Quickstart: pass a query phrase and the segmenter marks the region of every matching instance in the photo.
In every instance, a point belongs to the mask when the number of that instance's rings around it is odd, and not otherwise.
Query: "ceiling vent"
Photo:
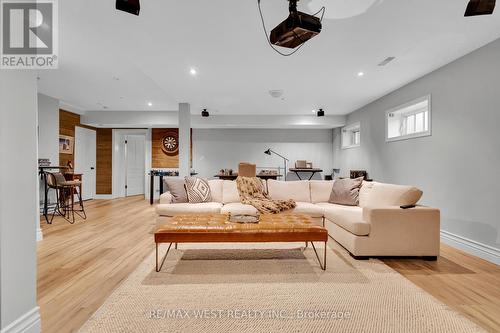
[[[378,66],[385,66],[389,63],[393,61],[396,58],[392,56],[390,57],[388,57],[378,64]]]

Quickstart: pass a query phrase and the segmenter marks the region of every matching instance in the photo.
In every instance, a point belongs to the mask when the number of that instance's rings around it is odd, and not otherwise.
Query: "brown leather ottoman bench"
[[[219,214],[194,214],[190,215],[176,215],[167,223],[162,225],[155,231],[156,255],[156,272],[160,271],[173,243],[177,248],[177,243],[200,243],[253,242],[302,242],[311,243],[321,268],[326,271],[326,253],[328,237],[328,232],[324,227],[316,225],[309,216],[294,214],[261,215],[259,223],[237,223],[229,222],[227,215]],[[160,243],[171,243],[159,267],[158,262],[158,248]],[[325,242],[323,263],[322,264],[313,242]]]

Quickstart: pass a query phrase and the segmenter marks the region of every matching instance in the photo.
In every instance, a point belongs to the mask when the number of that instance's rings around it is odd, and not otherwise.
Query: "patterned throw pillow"
[[[211,202],[211,194],[209,185],[207,180],[201,178],[195,177],[185,177],[185,183],[187,195],[189,203],[194,203]]]

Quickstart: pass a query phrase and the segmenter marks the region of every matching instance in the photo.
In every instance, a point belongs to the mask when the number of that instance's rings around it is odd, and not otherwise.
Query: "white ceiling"
[[[59,2],[60,18],[60,69],[40,72],[39,91],[83,110],[129,110],[176,110],[179,102],[191,102],[191,112],[197,114],[204,106],[214,114],[311,114],[311,109],[323,107],[328,115],[346,114],[427,73],[440,67],[500,37],[500,8],[491,16],[463,18],[467,0],[300,0],[299,11],[316,12],[323,4],[327,7],[322,32],[291,57],[281,57],[270,49],[263,33],[256,0],[160,0],[141,0],[141,13],[139,17],[114,10],[114,0],[73,0]],[[269,30],[286,17],[288,8],[286,0],[261,0],[267,26]],[[272,98],[267,92],[272,89],[284,89],[284,100]],[[378,63],[389,56],[396,56],[395,60],[385,67],[377,67]],[[191,66],[198,70],[196,78],[189,74]],[[361,70],[366,74],[362,78],[357,75]]]

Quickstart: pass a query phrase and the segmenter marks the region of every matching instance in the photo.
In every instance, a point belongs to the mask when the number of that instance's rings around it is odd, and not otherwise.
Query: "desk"
[[[238,176],[238,174],[234,174],[234,173],[230,175],[220,174],[214,175],[215,178],[218,178],[222,180],[235,180]]]
[[[66,170],[69,168],[66,166],[39,166],[39,175],[41,175],[44,186],[44,195],[43,214],[47,223],[49,223],[48,214],[48,193],[49,189],[47,183],[47,174],[46,176],[47,171],[45,170]]]
[[[282,177],[282,175],[276,174],[275,175],[269,174],[257,174],[256,177],[266,180],[271,179],[277,180],[279,178],[277,177]],[[226,175],[220,174],[216,174],[218,175],[214,175],[214,177],[225,180],[235,180],[238,176],[238,174]]]
[[[308,180],[311,180],[313,176],[317,173],[323,172],[323,170],[322,169],[314,168],[290,168],[289,171],[294,172],[301,181],[302,179],[299,173],[309,173],[311,174]]]

